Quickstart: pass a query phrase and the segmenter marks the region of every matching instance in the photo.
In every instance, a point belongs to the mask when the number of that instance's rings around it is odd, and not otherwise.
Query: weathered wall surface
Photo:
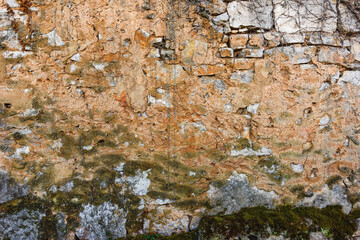
[[[324,0],[253,0],[249,1],[209,0],[158,0],[91,0],[87,1],[73,0],[3,0],[0,4],[0,163],[1,170],[0,197],[3,212],[0,219],[0,237],[19,239],[31,233],[27,239],[36,239],[44,234],[50,239],[69,239],[76,236],[81,239],[108,239],[109,234],[116,238],[151,232],[167,235],[195,229],[201,216],[222,213],[232,213],[246,207],[286,204],[322,207],[341,204],[345,213],[359,207],[360,75],[360,35],[359,6],[356,1]],[[43,219],[56,221],[47,233],[41,229]],[[41,201],[41,207],[35,210],[33,201]],[[14,223],[19,216],[25,219],[23,223]]]

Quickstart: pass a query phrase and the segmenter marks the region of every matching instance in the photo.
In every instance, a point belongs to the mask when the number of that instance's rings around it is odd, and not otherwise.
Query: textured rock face
[[[21,239],[28,233],[29,239],[101,239],[126,237],[154,232],[169,235],[196,229],[203,216],[221,213],[230,214],[248,207],[262,206],[274,207],[283,203],[321,208],[339,204],[347,214],[359,206],[359,173],[360,136],[359,105],[360,69],[360,4],[351,0],[285,0],[177,0],[45,1],[7,0],[0,3],[0,209],[4,209],[0,218],[1,238]],[[30,202],[19,208],[17,201],[31,196],[47,203],[46,211],[30,209]],[[51,236],[39,228],[49,221]]]
[[[259,206],[263,206],[272,207],[276,196],[275,192],[266,192],[255,187],[251,187],[245,174],[238,174],[235,170],[231,176],[226,183],[224,187],[218,188],[210,185],[210,189],[207,193],[209,198],[212,205],[216,206],[213,213],[214,214],[223,210],[225,210],[225,214],[230,214],[239,211],[241,208]]]
[[[3,203],[19,197],[23,196],[27,194],[28,187],[25,185],[21,185],[16,183],[13,179],[9,178],[8,172],[2,169],[0,169],[0,203]]]
[[[86,238],[90,240],[96,240],[94,239],[104,240],[108,239],[110,235],[115,238],[125,237],[126,235],[125,222],[126,224],[126,215],[123,210],[124,209],[119,209],[117,205],[112,204],[108,202],[104,202],[101,206],[96,206],[88,205],[84,206],[84,210],[79,214],[81,226],[77,230],[77,236],[81,238]]]
[[[38,224],[41,219],[46,215],[37,211],[30,211],[25,209],[15,214],[3,216],[5,215],[0,216],[0,237],[7,239],[24,239],[35,240],[39,239],[38,230]]]

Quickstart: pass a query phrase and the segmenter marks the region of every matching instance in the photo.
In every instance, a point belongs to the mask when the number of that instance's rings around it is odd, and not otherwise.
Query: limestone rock
[[[229,19],[229,17],[227,13],[223,13],[223,14],[217,16],[212,19],[212,21],[215,23],[213,24],[219,25],[223,25],[227,23]]]
[[[311,197],[307,197],[296,204],[299,206],[313,206],[319,208],[323,208],[327,206],[336,205],[341,205],[343,208],[343,212],[347,214],[351,211],[352,207],[351,203],[348,200],[345,191],[342,187],[338,185],[334,185],[332,189],[331,189],[326,185],[320,192],[315,194]]]
[[[272,55],[274,55],[278,53],[284,54],[288,60],[289,61],[293,64],[302,64],[309,63],[316,54],[317,48],[312,46],[306,47],[290,46],[286,46],[288,47],[279,47],[272,49],[266,51],[265,54]]]
[[[302,31],[318,31],[327,32],[331,33],[335,31],[337,27],[337,19],[336,0],[311,0],[299,1],[291,0],[286,2],[279,0],[274,0],[275,7],[274,9],[275,25],[277,30],[281,32],[290,33],[294,33]]]
[[[38,225],[40,221],[45,215],[45,214],[38,211],[31,211],[26,209],[26,208],[16,213],[7,215],[6,216],[3,212],[0,216],[0,237],[2,238],[14,240],[16,239],[20,239],[37,240],[39,236],[38,235]]]
[[[347,6],[345,4],[341,3],[339,5],[339,15],[340,19],[339,26],[342,31],[347,32],[360,32],[360,23],[353,12],[349,10]]]
[[[105,202],[99,206],[94,206],[90,204],[84,206],[83,211],[79,214],[80,220],[80,227],[76,231],[77,236],[81,238],[85,238],[91,240],[104,240],[108,239],[108,232],[115,238],[126,237],[126,231],[125,227],[126,219],[126,213],[115,204],[109,202]]]
[[[344,85],[345,83],[349,83],[355,86],[360,86],[360,71],[345,71],[342,76],[339,80],[338,84],[340,85]]]
[[[271,1],[267,0],[265,1],[257,0],[255,1],[233,1],[228,4],[227,9],[230,19],[230,27],[235,29],[244,28],[253,28],[270,29],[273,25],[272,16],[271,16],[273,8]]]
[[[239,211],[241,208],[259,206],[263,206],[272,207],[274,199],[276,198],[276,194],[273,192],[267,192],[259,189],[255,187],[251,187],[248,181],[247,176],[243,174],[238,174],[235,170],[230,178],[229,178],[224,186],[220,188],[217,188],[210,184],[210,189],[207,193],[211,203],[215,208],[215,213],[224,209],[226,214],[230,214]]]
[[[0,169],[0,203],[3,203],[19,197],[23,196],[27,194],[28,188],[26,185],[23,185],[15,183],[13,179],[11,179],[6,171],[2,169]]]
[[[354,56],[354,59],[358,61],[360,61],[360,41],[354,41],[356,40],[352,41],[351,48],[351,52]]]
[[[351,54],[349,50],[343,48],[327,47],[321,47],[319,52],[318,55],[318,59],[320,62],[329,63],[342,64],[347,65],[345,64],[349,63],[353,62],[354,58]]]
[[[244,71],[232,73],[230,79],[239,81],[241,83],[248,84],[253,80],[254,76],[254,71],[250,70],[245,70],[247,71]]]

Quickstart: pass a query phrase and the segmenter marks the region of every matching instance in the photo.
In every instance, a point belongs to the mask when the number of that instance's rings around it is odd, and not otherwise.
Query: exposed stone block
[[[233,1],[228,4],[227,9],[230,19],[230,27],[235,29],[244,28],[250,28],[248,29],[254,28],[269,29],[273,27],[272,13],[273,7],[271,1],[267,0],[263,1],[264,0],[255,0],[253,1]]]

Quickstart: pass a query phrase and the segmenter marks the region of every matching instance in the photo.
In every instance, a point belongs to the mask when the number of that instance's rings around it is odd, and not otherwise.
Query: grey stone
[[[344,85],[345,83],[349,83],[356,86],[360,86],[360,71],[345,71],[340,79],[339,78],[338,84],[340,85]]]
[[[268,46],[271,47],[275,47],[280,45],[281,43],[281,34],[277,32],[268,32],[264,34],[264,37],[267,41],[268,39]]]
[[[319,62],[330,63],[340,64],[344,65],[348,64],[348,61],[352,59],[352,57],[350,51],[344,48],[326,47],[321,47],[319,52],[318,54],[318,58]]]
[[[235,57],[239,57],[254,58],[262,58],[264,55],[264,48],[245,48],[247,49],[242,49],[241,52]]]
[[[243,208],[248,207],[263,206],[272,207],[276,195],[273,191],[269,192],[264,191],[250,185],[247,176],[244,174],[238,174],[235,170],[230,178],[229,178],[224,186],[220,188],[210,185],[210,189],[207,193],[211,204],[214,208],[212,214],[215,214],[226,209],[225,213],[230,214],[238,211]]]
[[[252,28],[271,29],[273,25],[272,14],[273,7],[271,1],[267,0],[255,0],[253,1],[233,1],[228,4],[227,9],[230,19],[230,27],[235,29],[244,28]]]
[[[227,13],[223,13],[223,14],[217,16],[212,19],[212,21],[215,23],[213,24],[219,25],[221,26],[225,24],[229,21],[229,17]]]
[[[8,172],[6,170],[0,169],[0,203],[3,203],[22,196],[26,195],[28,190],[28,186],[15,183],[13,179],[9,178]]]
[[[339,10],[339,28],[341,31],[348,32],[360,32],[360,23],[353,12],[349,10],[349,9],[345,4],[341,3],[340,3],[338,8]]]
[[[0,235],[1,239],[20,240],[38,240],[38,228],[37,226],[40,221],[46,214],[36,211],[31,211],[24,209],[17,213],[7,215],[3,214],[0,215]]]
[[[227,88],[225,83],[224,81],[220,79],[216,79],[214,82],[214,89],[222,91],[226,90],[226,88]]]
[[[336,186],[335,184],[331,190],[326,184],[324,187],[321,191],[321,192],[315,194],[311,197],[309,197],[305,198],[297,203],[297,206],[313,206],[319,208],[325,208],[326,206],[335,205],[341,205],[343,209],[343,212],[347,214],[351,211],[352,207],[351,203],[348,200],[345,190],[340,186],[336,184]]]
[[[335,34],[330,34],[314,33],[310,35],[309,42],[310,44],[319,45],[338,46],[336,47],[342,46],[342,41],[339,35]]]
[[[239,150],[231,150],[230,152],[230,156],[234,157],[241,156],[247,157],[250,156],[267,156],[272,154],[272,150],[265,147],[262,147],[262,148],[256,151],[250,148],[247,148]]]
[[[319,31],[332,33],[336,31],[337,25],[337,17],[336,2],[332,0],[306,0],[302,1],[292,0],[285,1],[281,0],[274,0],[275,8],[274,7],[275,26],[278,31],[288,33],[294,33],[302,31]]]
[[[279,47],[265,51],[265,54],[272,56],[278,52],[283,54],[287,57],[289,62],[293,64],[304,64],[308,63],[313,59],[311,58],[315,57],[317,48],[314,46],[303,47],[301,46],[287,46],[285,47]]]
[[[56,214],[57,221],[56,225],[58,237],[57,236],[57,240],[66,240],[66,235],[67,231],[66,227],[66,223],[65,218],[66,220],[66,215],[64,213],[60,212]]]
[[[329,239],[325,237],[322,232],[311,232],[309,235],[309,239],[312,240],[326,240]]]
[[[282,37],[282,42],[285,44],[289,44],[304,43],[305,39],[305,35],[300,33],[296,33],[292,34],[284,34]]]
[[[152,226],[153,227],[152,230],[162,235],[166,236],[170,236],[170,235],[186,231],[188,230],[189,222],[189,218],[186,216],[182,217],[181,217],[174,219],[167,219],[166,218],[165,223],[153,223]]]
[[[251,83],[251,82],[254,78],[254,71],[252,70],[244,70],[246,71],[241,71],[232,73],[230,79],[232,80],[236,80],[242,83],[247,84]]]
[[[92,204],[85,205],[83,211],[79,213],[80,221],[80,227],[75,231],[78,237],[90,240],[107,240],[108,238],[107,233],[109,233],[115,238],[126,237],[126,230],[125,226],[126,222],[126,213],[115,204],[109,202],[105,202],[99,206],[90,205]]]
[[[290,165],[292,169],[295,173],[300,173],[304,171],[304,166],[301,164],[297,164],[291,163]]]
[[[202,84],[212,84],[214,85],[214,89],[222,91],[226,90],[227,87],[224,81],[215,77],[211,76],[202,76],[202,77],[198,79],[200,80]]]

